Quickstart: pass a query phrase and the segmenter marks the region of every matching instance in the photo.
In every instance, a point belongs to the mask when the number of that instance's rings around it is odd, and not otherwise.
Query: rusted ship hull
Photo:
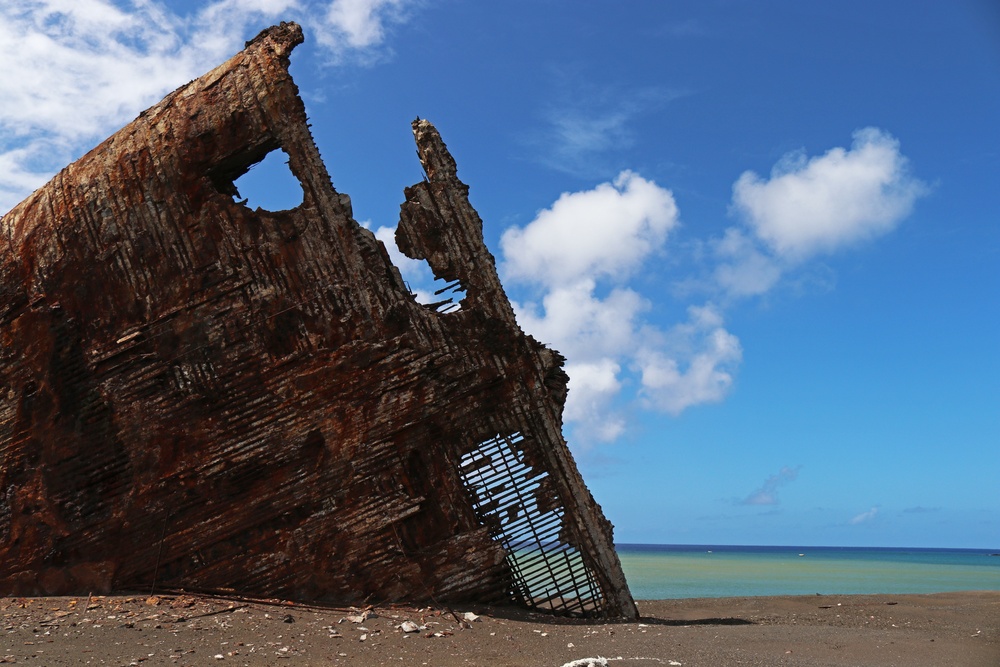
[[[585,487],[560,432],[566,380],[559,355],[521,333],[452,160],[433,125],[416,120],[413,131],[428,179],[406,190],[397,237],[402,249],[466,291],[459,310],[447,313],[416,303],[379,241],[353,220],[348,200],[335,191],[309,132],[304,108],[287,70],[290,51],[303,39],[298,25],[283,24],[263,32],[233,59],[178,90],[55,177],[0,220],[0,594],[74,594],[156,586],[347,602],[405,600],[513,602],[564,613],[633,618],[637,615],[612,544],[611,527]],[[233,181],[271,150],[283,149],[304,191],[303,204],[288,212],[253,211],[233,199]]]

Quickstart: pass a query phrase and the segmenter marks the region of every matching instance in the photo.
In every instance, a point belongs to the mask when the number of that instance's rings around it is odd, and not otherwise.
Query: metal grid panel
[[[511,594],[519,602],[529,607],[572,616],[601,616],[605,608],[604,597],[583,552],[565,541],[563,527],[564,507],[547,481],[548,473],[535,471],[526,461],[519,444],[525,440],[520,433],[507,436],[497,436],[482,443],[462,458],[460,469],[463,481],[471,496],[480,521],[489,528],[493,538],[501,543],[507,552],[507,560],[514,578]]]

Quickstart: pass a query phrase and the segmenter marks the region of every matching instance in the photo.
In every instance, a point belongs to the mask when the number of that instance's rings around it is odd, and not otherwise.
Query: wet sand
[[[463,606],[452,609],[381,606],[363,609],[186,595],[80,597],[0,599],[0,663],[23,665],[290,665],[428,665],[434,667],[481,666],[560,666],[578,659],[604,657],[612,667],[776,665],[875,667],[934,665],[1000,667],[1000,595],[999,591],[910,595],[811,596],[640,601],[641,622],[628,624],[560,620],[512,609]]]

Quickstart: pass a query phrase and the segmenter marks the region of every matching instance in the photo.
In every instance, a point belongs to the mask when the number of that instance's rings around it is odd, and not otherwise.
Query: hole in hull
[[[302,204],[303,192],[301,184],[291,171],[288,164],[289,156],[283,149],[277,149],[269,152],[262,160],[250,165],[246,172],[232,183],[235,189],[234,200],[253,209],[259,208],[268,211],[292,210]]]

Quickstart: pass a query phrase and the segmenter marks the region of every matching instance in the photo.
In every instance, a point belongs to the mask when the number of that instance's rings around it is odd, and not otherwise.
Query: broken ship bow
[[[289,53],[303,38],[297,24],[283,24],[262,32],[238,56],[171,94],[58,175],[0,220],[0,595],[67,594],[156,587],[343,602],[446,601],[512,602],[558,613],[633,619],[638,616],[612,543],[612,529],[585,486],[560,432],[567,380],[560,356],[520,331],[452,158],[432,124],[418,119],[412,126],[427,180],[406,189],[396,241],[406,255],[427,261],[437,276],[465,294],[452,310],[417,304],[379,240],[353,220],[348,198],[335,192],[309,131],[304,108],[288,70]],[[270,152],[281,149],[303,190],[303,203],[288,211],[252,210],[234,199],[234,180]]]

